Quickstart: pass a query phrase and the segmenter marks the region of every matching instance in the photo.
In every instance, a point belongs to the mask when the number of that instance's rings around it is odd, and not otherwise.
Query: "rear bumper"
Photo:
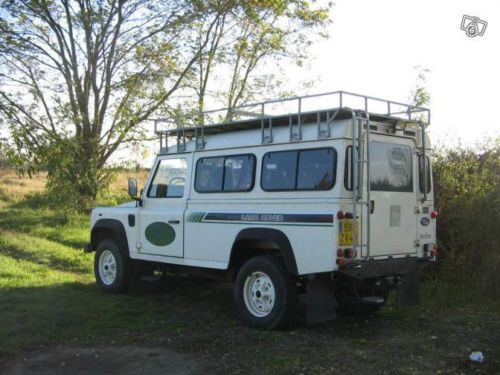
[[[360,261],[346,264],[344,268],[339,270],[338,273],[346,276],[353,277],[358,279],[375,278],[387,276],[400,275],[417,272],[419,271],[428,265],[435,263],[435,259],[417,258],[402,258],[400,259],[374,260]]]

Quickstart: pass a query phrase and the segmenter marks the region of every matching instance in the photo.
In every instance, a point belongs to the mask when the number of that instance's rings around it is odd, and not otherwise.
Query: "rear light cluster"
[[[431,257],[437,257],[439,254],[438,248],[437,244],[425,244],[424,247],[424,256],[426,257],[430,256]],[[432,245],[432,248],[429,253],[429,250]]]
[[[438,248],[436,244],[435,244],[432,250],[431,249],[431,253],[430,253],[432,257],[437,257],[439,252],[438,253]]]
[[[430,215],[432,219],[435,219],[439,216],[439,212],[435,210],[433,210]]]
[[[340,266],[344,265],[346,261],[346,257],[347,259],[356,258],[357,256],[357,251],[353,249],[338,249],[337,252],[337,257],[336,264]]]
[[[337,219],[340,220],[347,219],[351,219],[353,218],[353,214],[349,212],[345,212],[341,210],[337,212]]]

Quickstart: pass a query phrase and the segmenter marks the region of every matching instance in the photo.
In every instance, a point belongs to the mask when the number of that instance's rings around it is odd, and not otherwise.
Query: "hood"
[[[117,206],[117,207],[128,208],[132,208],[136,207],[136,202],[134,201],[129,202],[123,203]]]

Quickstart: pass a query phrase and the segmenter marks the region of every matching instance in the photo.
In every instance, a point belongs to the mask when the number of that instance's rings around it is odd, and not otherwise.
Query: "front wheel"
[[[110,239],[107,239],[100,242],[96,250],[94,261],[94,271],[96,280],[101,289],[110,293],[117,293],[124,292],[128,287],[128,265],[129,259],[119,248],[116,242]]]
[[[291,277],[288,273],[282,260],[273,256],[272,255],[254,257],[249,260],[242,266],[237,275],[235,285],[235,299],[240,317],[244,323],[250,327],[269,330],[282,327],[288,323],[295,304],[296,294],[295,285]]]

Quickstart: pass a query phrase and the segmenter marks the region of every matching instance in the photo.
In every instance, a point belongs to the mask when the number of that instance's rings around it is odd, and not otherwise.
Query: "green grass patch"
[[[160,299],[151,298],[147,293],[112,296],[101,292],[95,283],[93,272],[93,255],[82,252],[82,245],[88,240],[90,231],[88,215],[70,214],[48,208],[33,209],[30,204],[4,201],[0,207],[0,335],[0,355],[15,353],[20,350],[36,348],[40,345],[59,344],[69,342],[92,345],[116,342],[132,342],[138,337],[175,332],[186,325],[182,317],[165,317],[165,307]]]
[[[327,353],[351,345],[360,351],[377,346],[377,337],[385,337],[390,327],[398,327],[397,337],[409,326],[426,327],[439,317],[445,325],[465,327],[475,332],[489,320],[488,315],[476,311],[500,311],[498,301],[484,298],[474,287],[442,282],[438,277],[427,277],[421,288],[422,306],[417,309],[396,308],[392,302],[377,315],[381,318],[371,320],[369,327],[359,320],[346,319],[317,328],[300,328],[292,335],[282,332],[262,332],[243,328],[237,320],[229,286],[210,284],[206,281],[180,277],[159,287],[121,295],[111,295],[101,292],[95,283],[93,272],[93,254],[84,253],[81,246],[90,239],[89,215],[69,213],[47,203],[42,196],[34,194],[20,199],[0,200],[0,357],[43,346],[57,345],[94,346],[161,343],[185,350],[209,352],[218,360],[226,353],[233,352],[244,357],[246,352],[248,367],[258,363],[269,372],[300,372],[310,364],[311,360],[318,362],[328,358],[318,372],[331,368]],[[244,362],[239,358],[234,362],[237,367]]]

